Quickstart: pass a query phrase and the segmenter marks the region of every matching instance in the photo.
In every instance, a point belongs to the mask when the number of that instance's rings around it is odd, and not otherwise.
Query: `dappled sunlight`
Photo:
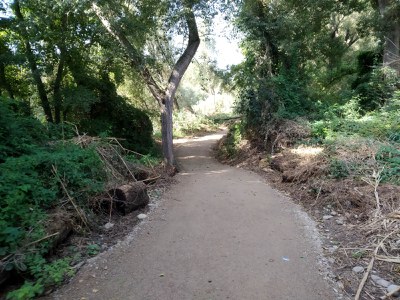
[[[211,157],[209,156],[195,156],[191,155],[193,156],[185,156],[179,157],[179,160],[197,159],[208,159]]]
[[[321,147],[303,146],[299,146],[298,148],[292,149],[289,151],[292,153],[300,156],[306,158],[308,158],[316,156],[322,153],[324,149]]]
[[[224,134],[225,133],[216,133],[218,134],[205,135],[207,136],[200,137],[188,138],[174,139],[174,144],[178,145],[196,142],[201,141],[216,141],[222,138]]]
[[[224,170],[212,171],[204,173],[206,175],[218,175],[225,174],[231,172],[231,170],[227,169],[222,169]]]

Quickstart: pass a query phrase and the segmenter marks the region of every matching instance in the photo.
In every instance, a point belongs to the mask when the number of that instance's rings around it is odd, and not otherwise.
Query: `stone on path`
[[[363,273],[364,271],[364,267],[360,266],[357,266],[352,269],[354,273]]]
[[[140,220],[143,220],[147,218],[147,215],[145,214],[140,214],[136,217]]]

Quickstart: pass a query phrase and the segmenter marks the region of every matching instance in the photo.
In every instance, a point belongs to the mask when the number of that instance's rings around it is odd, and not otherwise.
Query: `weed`
[[[87,255],[92,256],[93,256],[97,255],[100,251],[100,249],[101,249],[99,245],[95,244],[91,244],[86,247],[86,251]]]
[[[345,178],[349,176],[350,174],[349,168],[345,161],[334,159],[332,160],[331,160],[329,168],[329,173],[332,178],[339,179]]]

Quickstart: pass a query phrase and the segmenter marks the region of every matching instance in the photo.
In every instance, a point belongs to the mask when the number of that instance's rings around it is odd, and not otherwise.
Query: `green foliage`
[[[25,154],[29,154],[35,151],[38,146],[42,144],[47,140],[46,129],[39,121],[29,117],[20,116],[11,109],[17,103],[14,101],[0,97],[0,163],[10,156],[16,157]]]
[[[95,244],[91,244],[86,247],[86,251],[87,255],[92,256],[93,256],[97,255],[100,251],[101,249],[99,245]]]
[[[36,281],[34,282],[27,281],[19,288],[8,293],[6,299],[12,300],[27,299],[32,299],[42,294],[46,288],[44,287],[61,285],[65,278],[73,276],[75,271],[70,265],[71,258],[58,259],[50,263],[48,263],[41,255],[38,254],[29,256],[29,271],[30,273]]]
[[[8,158],[0,167],[0,196],[3,200],[0,210],[0,243],[3,256],[12,255],[18,252],[31,242],[39,239],[45,235],[44,223],[46,216],[45,210],[58,205],[58,200],[65,196],[60,184],[61,179],[66,186],[70,194],[85,207],[85,199],[90,196],[103,190],[103,183],[105,176],[101,162],[94,150],[90,148],[82,149],[75,145],[66,143],[39,150],[36,153],[15,158]],[[35,246],[37,250],[43,253],[47,250],[49,243],[45,241]],[[10,261],[8,268],[24,269],[20,261]]]
[[[240,145],[242,141],[244,138],[244,128],[242,123],[236,123],[232,126],[231,126],[225,140],[221,146],[220,149],[222,155],[228,158],[232,158],[233,157],[237,154],[240,149]]]
[[[25,282],[22,287],[16,290],[9,292],[6,297],[7,300],[26,300],[35,298],[35,297],[40,295],[44,292],[44,288],[42,284],[38,282],[34,283],[30,282]]]
[[[144,156],[133,155],[129,155],[125,157],[128,160],[135,163],[146,166],[151,167],[155,166],[161,163],[162,159],[159,154],[159,153],[154,154],[153,152],[152,154],[142,155]]]
[[[58,206],[65,196],[65,192],[61,185],[61,181],[80,207],[85,208],[89,197],[103,190],[106,176],[102,163],[95,149],[88,147],[83,149],[76,145],[65,140],[57,141],[61,137],[66,138],[71,136],[71,128],[58,125],[45,127],[34,118],[21,116],[9,109],[2,100],[0,104],[1,116],[1,129],[2,138],[0,144],[2,151],[2,158],[0,162],[0,197],[2,201],[0,207],[0,256],[7,271],[14,270],[29,279],[35,279],[36,283],[27,283],[18,290],[9,294],[9,299],[29,299],[40,293],[45,286],[61,283],[65,275],[70,275],[69,260],[58,260],[49,264],[44,257],[52,246],[52,239],[47,237],[46,225],[48,216],[47,211]]]
[[[215,129],[216,127],[213,121],[205,116],[205,115],[193,113],[187,110],[181,110],[174,113],[174,137],[182,137],[200,132],[206,132]]]
[[[359,96],[360,102],[360,107],[365,111],[372,111],[377,109],[383,106],[388,100],[392,98],[394,92],[399,82],[399,79],[396,71],[388,67],[375,67],[367,77],[367,80],[366,80],[358,85],[355,89],[355,93]]]
[[[381,173],[381,177],[383,182],[391,182],[400,185],[400,146],[397,144],[397,148],[393,145],[386,146],[382,146],[379,150],[376,155],[376,160],[384,167]]]
[[[349,168],[346,162],[336,159],[332,159],[329,166],[329,173],[332,178],[339,179],[345,178],[349,176],[350,174]]]
[[[126,148],[138,152],[145,154],[149,153],[153,146],[153,141],[152,137],[153,131],[153,127],[150,119],[146,113],[128,104],[118,97],[108,99],[109,103],[105,104],[99,104],[100,107],[97,110],[95,118],[82,120],[79,126],[80,130],[96,137],[97,135],[114,137],[120,139],[120,143]]]

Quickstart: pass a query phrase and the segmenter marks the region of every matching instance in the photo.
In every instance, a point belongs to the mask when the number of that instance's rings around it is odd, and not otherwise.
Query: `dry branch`
[[[69,194],[64,182],[63,181],[58,174],[57,171],[56,167],[53,165],[52,166],[52,170],[54,175],[61,185],[62,188],[68,199],[71,203],[84,224],[84,225],[88,227],[88,222],[85,214],[84,213],[78,206],[75,202],[75,201]]]

